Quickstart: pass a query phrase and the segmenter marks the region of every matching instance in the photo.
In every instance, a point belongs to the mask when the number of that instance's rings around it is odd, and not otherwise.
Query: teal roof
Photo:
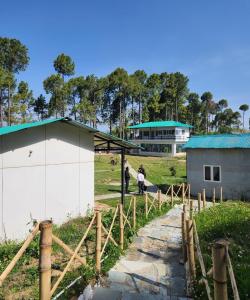
[[[156,121],[154,122],[147,122],[131,126],[127,127],[130,129],[134,129],[149,128],[166,127],[177,127],[192,128],[193,126],[179,122],[175,121]]]
[[[41,126],[56,122],[61,121],[62,121],[74,124],[77,126],[84,127],[82,128],[88,129],[95,132],[98,131],[95,129],[78,122],[73,121],[67,118],[57,118],[55,119],[48,119],[40,121],[28,123],[20,124],[9,126],[4,127],[0,128],[0,136],[3,135],[23,130],[34,127]]]
[[[14,125],[12,126],[8,126],[0,128],[0,136],[5,135],[24,130],[35,127],[42,126],[57,122],[63,122],[89,131],[94,133],[96,137],[101,138],[110,143],[113,143],[119,146],[121,146],[127,148],[141,148],[140,146],[124,140],[114,136],[110,135],[91,127],[79,122],[71,120],[70,118],[56,118],[54,119],[48,119],[40,121],[28,123]]]
[[[245,133],[247,134],[230,134],[212,135],[196,136],[192,136],[189,140],[183,147],[183,149],[222,149],[241,148],[245,148],[250,149],[250,133]]]

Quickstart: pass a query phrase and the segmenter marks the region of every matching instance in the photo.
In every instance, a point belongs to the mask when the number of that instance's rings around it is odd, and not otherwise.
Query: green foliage
[[[228,202],[215,206],[203,211],[199,214],[195,216],[201,248],[207,271],[212,267],[211,254],[212,242],[217,239],[224,238],[229,241],[229,250],[237,285],[240,295],[240,299],[245,300],[249,299],[250,291],[250,211],[250,207],[249,203],[237,202]],[[195,299],[206,299],[204,291],[204,286],[200,287],[197,286],[195,293]],[[230,297],[229,299],[233,299],[232,292],[230,285],[230,279],[228,284]],[[198,268],[198,277],[202,276]],[[212,279],[209,284],[212,288]]]
[[[58,55],[54,62],[54,67],[57,73],[62,75],[63,76],[67,76],[74,75],[75,68],[75,64],[74,63],[70,57],[62,53],[63,54]]]
[[[173,166],[169,168],[171,175],[172,176],[174,176],[175,178],[177,171],[176,173],[176,168]]]

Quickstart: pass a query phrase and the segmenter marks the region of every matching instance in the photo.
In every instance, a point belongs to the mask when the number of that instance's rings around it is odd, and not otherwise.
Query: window
[[[219,182],[221,181],[221,168],[220,166],[206,165],[202,168],[204,168],[204,181]]]

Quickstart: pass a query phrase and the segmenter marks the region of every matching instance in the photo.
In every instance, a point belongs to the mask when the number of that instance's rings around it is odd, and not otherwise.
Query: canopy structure
[[[126,150],[134,149],[138,149],[142,147],[124,140],[114,136],[98,131],[94,134],[94,139],[95,151],[98,152],[98,151],[119,152],[121,155],[121,203],[124,204],[124,199],[125,193],[124,184],[125,178],[124,180],[125,169],[124,171],[125,163],[125,154]]]

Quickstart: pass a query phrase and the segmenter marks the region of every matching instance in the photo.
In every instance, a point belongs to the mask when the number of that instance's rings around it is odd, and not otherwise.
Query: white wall
[[[61,223],[67,219],[67,216],[73,217],[85,213],[88,207],[93,209],[94,201],[94,155],[93,134],[65,123],[58,122],[44,126],[33,128],[3,136],[1,138],[0,157],[1,161],[0,180],[0,196],[1,210],[0,219],[1,223],[0,238],[20,239],[26,236],[31,225],[26,224],[31,220],[30,215],[35,219],[40,220],[52,218],[55,223]]]

